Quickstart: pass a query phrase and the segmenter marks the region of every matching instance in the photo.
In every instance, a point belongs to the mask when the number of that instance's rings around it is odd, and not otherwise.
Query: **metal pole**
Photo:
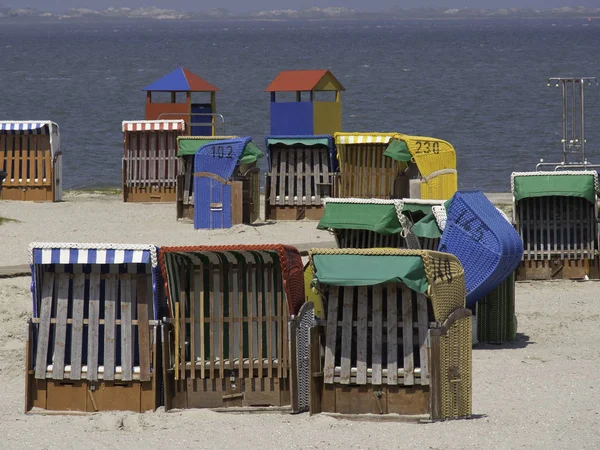
[[[571,80],[571,132],[570,151],[573,152],[576,147],[577,143],[575,132],[576,124],[576,112],[575,114],[576,106],[575,84],[575,80]]]
[[[581,160],[585,162],[585,150],[584,127],[585,120],[584,103],[584,81],[582,78],[580,81],[580,107],[581,111],[580,116],[581,114],[580,133],[580,138]]]
[[[563,105],[562,112],[562,132],[563,154],[563,163],[566,163],[567,145],[567,97],[566,84],[566,80],[561,80],[562,94],[562,101]]]

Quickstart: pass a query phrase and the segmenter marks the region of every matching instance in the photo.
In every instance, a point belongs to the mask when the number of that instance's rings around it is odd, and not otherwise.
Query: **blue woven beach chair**
[[[479,300],[488,294],[512,273],[519,266],[523,253],[523,245],[520,237],[512,225],[493,205],[481,191],[460,191],[455,194],[446,207],[447,211],[447,222],[440,242],[439,251],[450,253],[456,256],[464,267],[467,294],[466,301],[467,306],[471,307]]]
[[[251,141],[250,137],[212,142],[203,146],[197,151],[194,161],[194,190],[195,194],[194,229],[230,228],[232,224],[232,185],[231,178],[247,143]]]

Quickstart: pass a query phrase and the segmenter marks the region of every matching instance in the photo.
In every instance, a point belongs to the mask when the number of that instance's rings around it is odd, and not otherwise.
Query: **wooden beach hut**
[[[398,133],[350,133],[336,132],[334,136],[339,162],[339,185],[336,190],[338,197],[377,198],[391,199],[398,198],[413,198],[441,200],[449,199],[457,189],[456,153],[450,143],[436,138],[406,135]]]
[[[124,149],[124,153],[122,165],[122,189],[124,202],[173,202],[176,198],[176,178],[179,168],[179,161],[177,155],[177,138],[186,133],[186,126],[184,120],[146,120],[142,121],[123,121],[122,126]]]
[[[46,201],[62,201],[62,153],[60,147],[60,136],[58,124],[50,121],[1,121],[0,126],[0,172],[5,172],[4,178],[0,192],[0,199],[7,200]]]
[[[304,301],[303,269],[301,256],[295,248],[281,245],[233,246],[163,247],[159,253],[160,266],[164,276],[169,305],[169,318],[165,326],[163,357],[165,373],[165,408],[204,408],[246,406],[290,406],[294,382],[294,374],[288,332],[288,319],[298,313]]]
[[[266,142],[268,165],[265,188],[265,219],[282,220],[299,220],[304,219],[317,220],[321,218],[324,208],[324,198],[335,197],[334,186],[334,180],[337,164],[332,135],[305,136],[266,136]]]
[[[287,70],[279,73],[266,89],[271,94],[270,111],[270,135],[296,136],[330,134],[342,130],[342,110],[340,94],[345,89],[329,70]]]
[[[258,218],[260,197],[259,172],[253,168],[245,169],[264,155],[249,137],[212,141],[203,145],[193,144],[191,148],[199,147],[194,156],[194,194],[194,225],[195,229],[229,228],[233,225],[243,223],[251,223]]]
[[[517,272],[517,279],[567,279],[600,278],[600,272],[598,266],[598,211],[597,207],[598,195],[598,174],[594,171],[565,171],[516,172],[511,175],[511,186],[513,197],[513,220],[523,242],[524,251],[523,260]]]
[[[310,260],[314,274],[314,285],[321,295],[326,306],[326,319],[311,328],[309,336],[310,413],[324,412],[346,414],[396,414],[417,419],[438,419],[467,418],[471,416],[471,311],[465,307],[464,275],[460,262],[452,255],[431,251],[384,249],[320,249],[311,251]]]
[[[224,117],[216,112],[216,93],[219,89],[205,80],[181,66],[162,78],[147,86],[143,89],[146,93],[146,101],[145,120],[184,120],[188,134],[194,136],[208,136],[215,135],[218,126],[222,135],[224,132]],[[199,94],[209,94],[209,99],[201,102],[192,98]],[[168,96],[157,101],[158,96]]]
[[[33,314],[27,324],[26,367],[26,412],[34,408],[63,411],[71,410],[92,412],[114,410],[127,410],[142,412],[156,409],[160,401],[160,382],[157,343],[160,313],[165,311],[161,277],[158,270],[156,248],[150,245],[33,243],[29,248],[32,273]]]

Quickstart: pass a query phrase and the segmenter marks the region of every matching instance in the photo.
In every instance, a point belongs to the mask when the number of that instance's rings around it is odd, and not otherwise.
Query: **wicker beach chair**
[[[513,196],[513,218],[517,230],[523,241],[524,251],[522,262],[517,273],[517,279],[542,279],[563,278],[567,279],[600,278],[598,259],[598,174],[594,171],[558,171],[554,172],[531,172],[513,173],[511,177],[511,185]]]
[[[161,276],[158,270],[156,248],[152,245],[34,243],[29,247],[32,272],[33,315],[28,321],[28,331],[26,365],[26,412],[35,407],[47,410],[71,410],[86,411],[129,410],[141,412],[155,409],[160,404],[161,380],[157,344],[159,325],[158,319],[165,308]]]
[[[519,265],[523,252],[523,246],[519,235],[510,223],[480,191],[458,191],[446,207],[447,218],[438,250],[455,255],[464,267],[467,296],[466,305],[471,307],[488,294],[510,275]]]
[[[163,247],[159,253],[159,263],[165,279],[170,311],[163,335],[163,358],[165,370],[165,408],[203,408],[241,406],[283,406],[291,404],[293,395],[294,359],[289,352],[288,319],[298,313],[305,300],[303,267],[300,255],[295,248],[281,245],[233,246]]]
[[[185,120],[143,120],[141,121],[123,121],[122,125],[124,148],[124,153],[122,161],[122,183],[123,201],[128,202],[173,202],[176,198],[176,177],[178,172],[177,143],[177,138],[186,132]]]
[[[349,198],[327,199],[325,212],[318,225],[318,229],[326,229],[334,233],[339,248],[375,248],[379,247],[429,249],[437,249],[441,233],[431,213],[432,207],[442,205],[444,201],[412,199],[398,199],[394,200]]]
[[[338,197],[377,198],[390,199],[407,197],[425,199],[449,199],[457,189],[456,154],[450,143],[439,139],[419,136],[411,136],[398,133],[339,133],[334,134],[339,163],[339,185],[336,191]]]
[[[268,162],[268,171],[266,175],[265,196],[265,219],[284,220],[298,220],[305,219],[318,220],[322,216],[324,208],[323,201],[326,197],[335,197],[334,188],[334,180],[337,164],[332,135],[312,135],[310,136],[266,136],[266,143]]]
[[[0,193],[0,200],[49,201],[62,201],[62,156],[59,127],[56,123],[49,121],[0,121],[0,171],[5,172]]]
[[[260,191],[259,178],[255,176],[248,178],[246,183],[236,178],[242,165],[251,164],[264,155],[256,146],[249,137],[210,142],[203,145],[195,152],[194,161],[194,227],[198,229],[229,228],[233,225],[243,223],[250,223],[258,218],[259,198]]]
[[[515,272],[513,272],[487,295],[477,302],[475,308],[471,307],[474,311],[473,332],[473,344],[482,343],[487,343],[500,344],[505,342],[512,341],[516,338],[517,326],[517,320],[515,312]],[[444,231],[447,219],[445,206],[433,206],[432,211],[436,221],[441,231]],[[503,211],[497,208],[497,210],[510,224],[510,220]]]
[[[434,419],[462,418],[471,416],[471,311],[465,308],[464,274],[458,258],[437,252],[389,249],[315,249],[310,252],[310,260],[314,273],[313,285],[320,293],[326,308],[326,319],[310,329],[310,413],[329,412],[348,414],[383,414],[394,413],[415,418]]]

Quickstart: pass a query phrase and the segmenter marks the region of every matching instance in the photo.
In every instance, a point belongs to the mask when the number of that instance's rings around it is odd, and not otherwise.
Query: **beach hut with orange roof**
[[[340,92],[345,89],[329,70],[287,70],[279,73],[265,91],[271,93],[270,114],[270,135],[305,135],[332,134],[341,130],[342,122]],[[290,99],[290,93],[296,94],[294,98]],[[276,100],[279,93],[279,101]]]

